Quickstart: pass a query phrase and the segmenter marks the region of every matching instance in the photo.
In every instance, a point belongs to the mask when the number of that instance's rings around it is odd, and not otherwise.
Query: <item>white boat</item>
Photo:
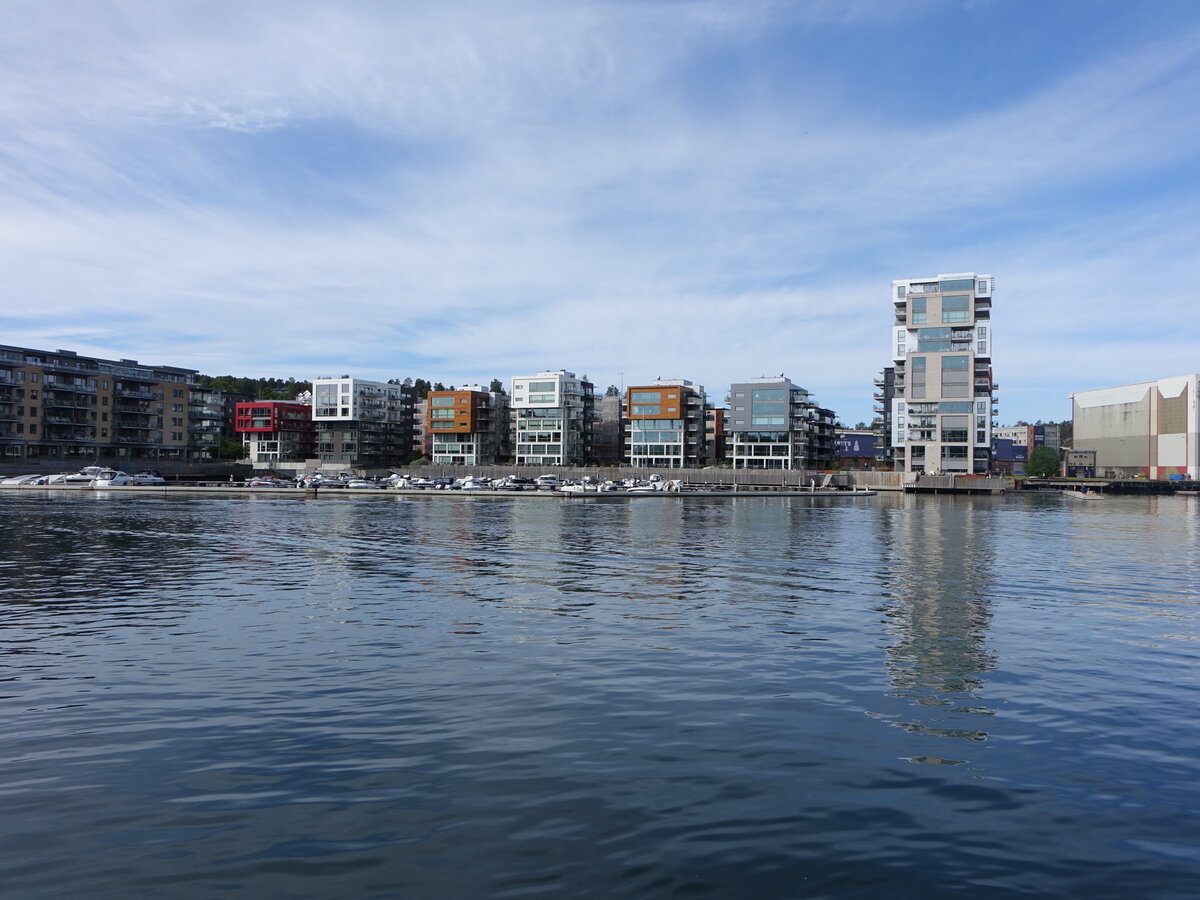
[[[457,487],[462,490],[469,491],[489,490],[491,487],[491,483],[490,479],[482,476],[467,476],[458,482]]]
[[[1096,491],[1092,491],[1085,487],[1081,489],[1064,489],[1061,493],[1065,496],[1075,499],[1088,500],[1096,500],[1103,499],[1103,494]]]
[[[40,479],[46,477],[39,474],[32,474],[30,475],[25,475],[8,477],[0,480],[0,485],[18,485],[31,484],[36,482]]]
[[[90,484],[99,475],[103,472],[108,471],[105,467],[99,466],[88,466],[75,473],[64,473],[63,478],[63,483],[72,484]]]
[[[100,472],[91,483],[92,487],[98,489],[130,485],[131,479],[129,475],[123,471],[107,469]]]
[[[289,483],[283,481],[273,476],[258,476],[251,479],[246,483],[248,487],[252,487],[283,488],[290,487]]]
[[[152,471],[142,471],[134,474],[131,478],[131,484],[139,486],[160,486],[166,484],[166,480],[156,472]]]
[[[380,489],[380,485],[362,478],[353,478],[345,482],[346,489],[367,490],[375,490]]]
[[[537,490],[559,490],[561,486],[558,476],[553,474],[545,474],[538,476],[535,480],[535,485]]]
[[[600,491],[600,484],[593,476],[585,476],[578,482],[569,482],[559,487],[559,491],[567,493],[596,493]]]

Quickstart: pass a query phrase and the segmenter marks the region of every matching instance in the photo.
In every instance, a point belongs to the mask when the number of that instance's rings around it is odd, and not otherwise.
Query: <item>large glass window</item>
[[[631,393],[631,399],[632,403],[658,403],[661,399],[661,393],[658,391],[635,391]]]
[[[781,416],[786,414],[787,410],[787,403],[780,402],[760,403],[754,403],[753,410],[754,415],[776,415]]]
[[[756,415],[752,417],[751,425],[756,426],[781,426],[785,424],[785,417],[781,415],[756,416]]]
[[[663,408],[659,405],[633,405],[631,408],[631,415],[661,415]]]
[[[542,392],[555,392],[558,383],[552,381],[543,381],[539,382],[529,382],[528,389],[531,393]]]
[[[975,286],[975,282],[973,278],[961,279],[944,280],[940,282],[941,291],[944,293],[952,291],[969,291],[973,290]]]
[[[786,400],[786,389],[763,389],[761,390],[753,390],[751,399],[756,402],[759,401],[782,401]]]
[[[971,396],[970,383],[970,371],[969,367],[970,357],[965,356],[946,356],[941,359],[941,396],[949,398],[954,397],[967,397]]]
[[[434,407],[446,407],[454,405],[454,396],[438,396],[430,398],[430,405]]]
[[[927,299],[924,297],[914,297],[910,300],[912,312],[910,324],[921,325],[926,323],[927,319]]]

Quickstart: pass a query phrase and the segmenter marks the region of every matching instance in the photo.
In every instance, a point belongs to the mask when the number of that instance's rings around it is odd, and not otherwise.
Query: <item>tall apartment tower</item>
[[[431,391],[428,396],[425,427],[431,438],[431,454],[433,463],[473,466],[497,463],[508,457],[509,412],[508,396],[501,392],[491,392],[478,385],[470,385],[457,390]]]
[[[321,377],[313,378],[312,419],[317,429],[317,455],[320,460],[354,466],[378,468],[402,465],[408,462],[412,449],[415,394],[413,387],[369,381],[346,376],[337,378]]]
[[[591,462],[594,419],[594,388],[591,382],[565,370],[542,371],[533,376],[513,376],[511,400],[514,458],[517,465],[583,465]]]
[[[992,275],[961,273],[892,281],[894,393],[888,399],[892,452],[897,472],[986,474],[990,467],[995,394],[991,362],[991,311],[994,282]]]
[[[703,387],[683,379],[659,379],[651,384],[628,387],[626,397],[626,458],[631,466],[641,468],[680,468],[705,465],[706,460],[706,418],[707,402]]]
[[[834,456],[835,418],[834,411],[818,406],[808,391],[781,375],[776,377],[762,377],[731,385],[729,400],[730,412],[725,421],[727,456],[734,469],[769,469],[798,470],[824,468],[831,464]]]

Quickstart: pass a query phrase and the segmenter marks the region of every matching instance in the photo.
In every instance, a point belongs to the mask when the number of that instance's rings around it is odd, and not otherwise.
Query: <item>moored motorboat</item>
[[[131,479],[129,475],[123,471],[118,470],[106,469],[97,474],[95,478],[91,483],[91,488],[98,489],[126,486],[131,483]]]

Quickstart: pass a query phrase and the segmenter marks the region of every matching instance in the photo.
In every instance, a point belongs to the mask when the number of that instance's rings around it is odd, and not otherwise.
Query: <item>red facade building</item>
[[[248,450],[250,463],[269,463],[285,461],[302,461],[314,458],[316,447],[316,432],[309,403],[293,401],[251,401],[238,403],[236,409],[236,428]]]

